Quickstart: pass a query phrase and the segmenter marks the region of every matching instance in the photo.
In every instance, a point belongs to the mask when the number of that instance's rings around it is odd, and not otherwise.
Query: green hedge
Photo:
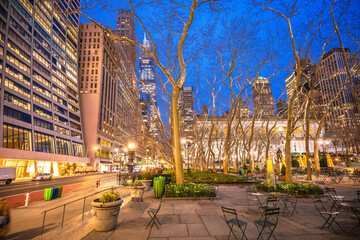
[[[201,183],[240,183],[244,181],[244,178],[232,175],[228,175],[216,173],[214,173],[207,171],[200,171],[192,170],[189,172],[185,172],[184,174],[186,182]]]
[[[264,183],[259,183],[257,187],[257,189],[261,191],[272,192],[276,191],[279,192],[287,193],[295,191],[298,191],[298,194],[309,195],[319,195],[323,194],[323,190],[317,185],[313,184],[299,183],[277,183],[275,187]]]
[[[200,191],[199,196],[204,197],[216,197],[216,193],[215,188],[207,184],[186,183],[182,185],[179,185],[171,183],[166,186],[165,195],[167,197],[195,197],[195,191]],[[209,189],[204,189],[207,188]]]

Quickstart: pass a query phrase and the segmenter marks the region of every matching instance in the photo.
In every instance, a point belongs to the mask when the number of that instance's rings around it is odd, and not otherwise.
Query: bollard
[[[28,205],[30,198],[30,192],[29,192],[25,194],[26,197],[25,202],[25,206],[29,206]]]
[[[100,187],[99,186],[99,181],[96,181],[96,188]]]

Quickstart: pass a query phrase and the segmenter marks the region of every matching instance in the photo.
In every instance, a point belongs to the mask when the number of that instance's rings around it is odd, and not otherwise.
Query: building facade
[[[118,153],[122,152],[129,142],[135,142],[137,146],[137,152],[141,151],[141,144],[139,144],[139,134],[141,130],[141,110],[139,101],[137,88],[134,88],[133,81],[133,77],[128,75],[126,69],[128,65],[124,64],[127,55],[122,55],[121,48],[113,41],[105,30],[92,23],[80,24],[80,34],[79,41],[80,51],[79,60],[80,95],[82,114],[84,120],[84,130],[85,144],[87,148],[87,153],[91,160],[91,165],[96,167],[101,171],[110,171],[114,168],[118,168],[120,159],[115,157]],[[112,32],[111,28],[106,31]]]
[[[325,54],[320,63],[320,88],[323,98],[324,104],[329,104],[340,91],[341,93],[329,108],[329,113],[326,117],[327,122],[326,131],[332,133],[336,133],[341,140],[344,147],[353,152],[359,152],[360,141],[359,136],[360,118],[358,106],[355,99],[350,90],[350,86],[347,86],[344,91],[341,90],[349,79],[345,69],[345,64],[343,60],[342,50],[338,48],[334,48]],[[345,49],[347,62],[351,69],[359,63],[359,57],[357,53],[350,53],[350,49]],[[353,74],[353,81],[355,85],[359,80],[357,76]]]
[[[65,11],[70,12],[79,8],[80,0],[54,2],[48,1],[35,1],[13,0],[13,1],[0,1],[0,84],[1,90],[0,113],[1,136],[0,147],[0,167],[15,167],[17,177],[31,177],[38,173],[49,173],[58,176],[62,167],[69,163],[76,163],[78,167],[85,167],[89,160],[86,156],[83,141],[83,132],[79,100],[78,75],[78,36],[79,14],[73,14],[61,13]]]
[[[275,116],[274,101],[274,100],[269,80],[263,77],[258,77],[254,82],[252,88],[252,92],[253,106],[258,116],[263,117],[271,116]]]
[[[277,103],[276,104],[277,108],[276,115],[280,118],[287,118],[288,116],[288,106],[285,99],[279,99]]]

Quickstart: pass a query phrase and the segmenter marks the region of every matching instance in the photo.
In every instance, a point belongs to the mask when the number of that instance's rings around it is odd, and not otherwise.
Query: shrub
[[[119,198],[120,200],[120,198],[119,194],[115,191],[110,191],[108,192],[107,192],[101,195],[101,196],[99,200],[99,202],[105,203],[117,201]]]
[[[164,170],[162,174],[172,174],[175,172],[172,170]]]
[[[275,189],[273,186],[265,184],[266,183],[259,183],[257,187],[258,190],[268,192],[279,191],[277,192],[289,193],[295,191],[299,192],[298,193],[298,194],[307,195],[319,195],[323,194],[323,190],[317,185],[313,184],[301,183],[280,183],[276,184]]]
[[[299,162],[296,160],[292,160],[292,167],[300,167]]]
[[[214,173],[206,171],[202,171],[192,170],[191,173],[184,172],[185,179],[187,182],[200,183],[239,183],[244,181],[244,178],[242,178],[238,176],[221,174],[219,173]]]
[[[166,186],[165,195],[167,197],[194,197],[195,195],[195,191],[199,191],[199,196],[206,197],[216,197],[216,193],[215,188],[207,184],[186,183],[182,185],[173,184],[169,184]]]
[[[247,170],[247,166],[248,165],[244,164],[243,169],[246,170]]]
[[[144,180],[148,180],[152,179],[152,173],[149,171],[147,171],[142,174],[142,179]]]
[[[281,170],[281,175],[286,175],[286,169],[285,165],[282,165]]]
[[[320,167],[329,167],[327,165],[327,161],[326,157],[322,157],[324,158],[321,158],[320,163]]]
[[[261,168],[257,167],[254,169],[258,172],[261,170],[259,169]]]
[[[251,172],[250,168],[248,171],[247,169],[247,173],[251,173]]]
[[[135,180],[134,183],[131,184],[131,187],[134,187],[143,186],[142,182],[139,180]]]

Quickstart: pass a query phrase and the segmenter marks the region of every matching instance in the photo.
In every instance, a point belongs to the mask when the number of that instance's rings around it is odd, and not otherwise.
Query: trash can
[[[56,199],[58,194],[58,187],[54,187],[53,190],[52,199]]]
[[[58,189],[57,199],[58,197],[59,199],[62,195],[63,186],[59,186]]]
[[[153,184],[154,194],[155,198],[161,198],[163,196],[165,188],[165,178],[160,176],[161,177],[154,178]]]
[[[44,191],[44,200],[46,201],[50,201],[52,198],[53,192],[53,188],[46,188]]]

